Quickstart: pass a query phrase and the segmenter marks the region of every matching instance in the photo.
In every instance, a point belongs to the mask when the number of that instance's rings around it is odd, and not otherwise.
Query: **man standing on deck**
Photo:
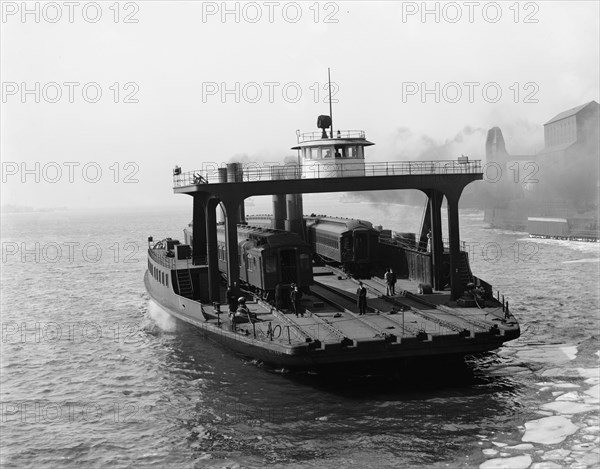
[[[366,313],[367,301],[367,291],[362,282],[359,282],[359,287],[357,290],[357,303],[359,310],[359,315],[365,315]]]
[[[230,312],[230,316],[233,316],[237,310],[238,306],[238,299],[234,292],[229,288],[228,288],[226,293],[226,297],[229,311]]]
[[[293,284],[291,286],[292,290],[291,291],[290,298],[293,310],[297,318],[300,314],[300,316],[304,317],[304,313],[302,310],[300,305],[301,293],[298,289],[297,285]]]
[[[386,296],[390,296],[393,295],[393,291],[394,287],[392,282],[393,282],[394,275],[391,268],[388,268],[387,272],[384,274],[384,278],[386,285]]]
[[[395,272],[390,267],[389,271],[390,277],[390,291],[392,296],[396,295],[395,294],[395,285],[397,281],[397,278]]]

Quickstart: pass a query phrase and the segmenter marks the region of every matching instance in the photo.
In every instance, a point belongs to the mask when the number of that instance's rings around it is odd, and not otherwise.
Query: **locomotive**
[[[240,272],[240,280],[258,293],[266,297],[273,293],[277,284],[281,284],[285,288],[293,283],[304,289],[308,288],[312,283],[311,247],[296,234],[281,230],[276,230],[262,227],[245,225],[238,225],[237,229]],[[223,274],[227,275],[227,258],[225,226],[220,223],[217,227],[217,240],[218,262],[219,269]],[[192,237],[191,227],[185,229],[186,240]]]

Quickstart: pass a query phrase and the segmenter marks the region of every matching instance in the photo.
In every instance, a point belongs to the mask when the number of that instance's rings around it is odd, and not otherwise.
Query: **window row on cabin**
[[[352,158],[350,159],[364,158],[363,146],[323,146],[321,147],[311,147],[303,148],[303,155],[304,159],[315,160],[329,158]]]
[[[152,274],[155,280],[159,282],[165,286],[168,286],[169,280],[169,274],[166,273],[154,266],[152,264],[149,259],[148,264],[148,269]]]

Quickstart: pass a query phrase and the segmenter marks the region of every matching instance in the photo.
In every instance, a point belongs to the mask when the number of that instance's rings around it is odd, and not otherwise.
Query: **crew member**
[[[359,282],[359,286],[357,290],[357,303],[359,310],[359,315],[364,315],[366,314],[367,302],[367,291],[362,282]]]
[[[293,284],[292,283],[291,288],[290,298],[293,310],[297,318],[300,314],[300,316],[304,317],[304,312],[301,307],[300,303],[301,297],[301,293],[298,289],[297,285]]]
[[[228,288],[226,293],[226,297],[229,311],[231,316],[237,311],[238,305],[238,299],[234,292],[233,292],[231,288]]]

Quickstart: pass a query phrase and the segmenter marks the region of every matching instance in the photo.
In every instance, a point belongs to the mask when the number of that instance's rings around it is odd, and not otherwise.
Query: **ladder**
[[[189,269],[183,269],[181,270],[176,270],[177,281],[179,289],[178,295],[191,299],[193,299],[193,286],[191,276]]]

